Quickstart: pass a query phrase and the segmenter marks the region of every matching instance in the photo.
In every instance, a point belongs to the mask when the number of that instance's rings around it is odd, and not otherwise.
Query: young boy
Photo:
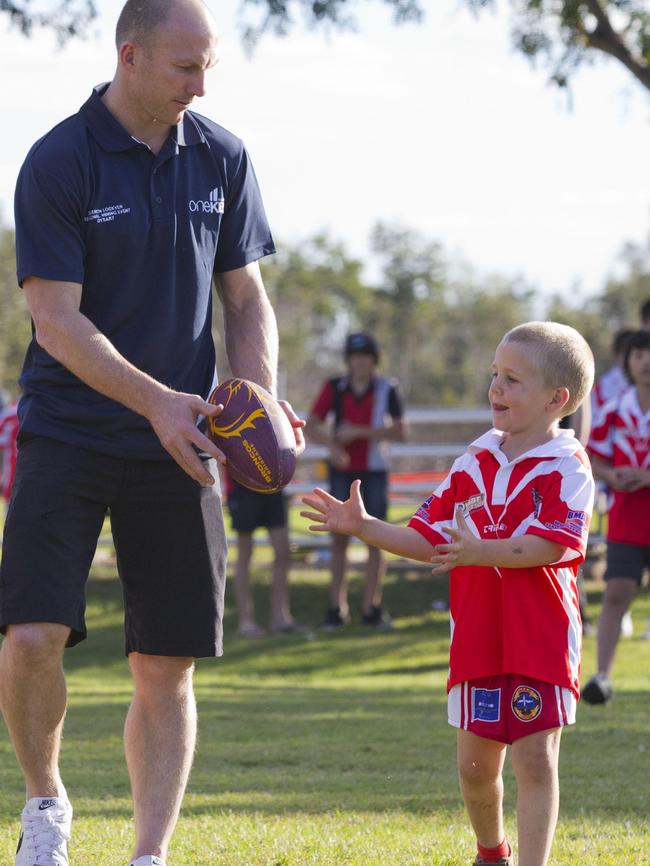
[[[595,476],[603,480],[613,492],[613,501],[608,514],[606,585],[598,628],[598,671],[585,685],[581,697],[590,704],[605,704],[612,696],[611,673],[623,617],[627,612],[640,586],[644,570],[650,566],[650,332],[641,330],[634,333],[627,341],[624,359],[624,368],[631,385],[622,395],[605,404],[595,418],[588,446]]]
[[[378,374],[379,346],[372,334],[360,332],[347,335],[344,351],[347,372],[324,383],[309,412],[305,429],[306,437],[317,444],[326,445],[330,450],[329,471],[330,491],[340,500],[348,497],[352,480],[361,479],[364,506],[368,513],[380,519],[386,519],[388,504],[388,467],[387,443],[405,441],[406,431],[402,402],[396,382]],[[324,628],[333,630],[350,622],[348,599],[347,556],[348,537],[336,534],[332,537],[331,558],[331,578],[329,590],[329,606],[326,612]],[[362,621],[365,625],[382,630],[390,627],[390,619],[382,607],[382,582],[385,571],[385,562],[380,550],[369,546],[362,602]],[[330,416],[332,425],[325,423]]]
[[[458,728],[457,741],[460,787],[477,839],[475,866],[492,863],[513,865],[512,851],[505,837],[502,807],[502,772],[507,744],[512,744],[512,760],[518,787],[518,830],[519,866],[547,866],[558,810],[558,754],[562,726],[573,723],[579,691],[581,627],[575,576],[584,555],[595,488],[586,455],[572,431],[559,429],[559,419],[575,410],[591,389],[594,372],[593,356],[585,340],[572,328],[551,322],[531,322],[508,331],[496,350],[489,396],[495,428],[476,440],[454,464],[445,481],[419,509],[406,527],[390,525],[365,514],[356,481],[346,502],[340,502],[320,489],[303,498],[315,531],[332,531],[360,537],[363,541],[409,558],[433,562],[433,573],[451,572],[450,607],[452,629],[448,686],[448,722]]]

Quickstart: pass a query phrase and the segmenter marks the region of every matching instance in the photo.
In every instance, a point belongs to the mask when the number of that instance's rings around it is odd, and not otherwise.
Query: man
[[[110,514],[125,602],[126,651],[134,680],[134,694],[125,725],[125,749],[133,796],[136,838],[132,866],[163,866],[189,773],[196,734],[196,712],[192,686],[194,657],[221,655],[226,546],[215,464],[225,457],[199,429],[203,417],[221,411],[205,401],[216,378],[211,330],[211,283],[214,276],[224,311],[227,350],[233,372],[275,391],[277,325],[263,286],[257,260],[275,250],[252,167],[240,141],[212,122],[187,110],[195,97],[203,95],[206,73],[216,62],[217,36],[213,18],[200,0],[128,0],[117,23],[117,68],[111,84],[97,87],[78,113],[57,126],[32,148],[21,171],[16,192],[17,269],[35,325],[21,380],[19,455],[12,504],[6,525],[1,578],[0,627],[6,634],[0,654],[0,697],[5,720],[26,781],[27,799],[15,866],[66,866],[72,812],[57,764],[66,702],[62,650],[84,639],[84,585],[104,516]],[[285,403],[301,449],[301,423]]]
[[[330,454],[330,492],[337,498],[347,500],[352,481],[360,478],[363,501],[369,514],[383,520],[387,512],[388,466],[383,444],[389,441],[404,441],[406,434],[402,403],[396,383],[377,374],[379,347],[373,335],[361,332],[348,335],[343,349],[348,374],[326,381],[310,410],[305,430],[313,441],[328,446]],[[333,629],[349,623],[348,588],[346,569],[348,536],[333,534],[332,539],[330,606],[326,613],[325,628]],[[390,627],[390,620],[381,607],[382,581],[385,570],[385,561],[379,548],[369,546],[362,606],[362,620],[364,624],[380,628]],[[329,414],[334,418],[330,429],[324,424]]]

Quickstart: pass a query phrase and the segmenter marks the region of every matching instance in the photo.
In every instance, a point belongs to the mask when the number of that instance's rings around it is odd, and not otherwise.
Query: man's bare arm
[[[93,389],[122,404],[148,419],[163,446],[187,473],[201,484],[210,485],[214,480],[194,450],[193,445],[223,462],[223,453],[195,427],[198,415],[215,415],[219,412],[199,396],[175,392],[131,364],[80,310],[82,288],[80,284],[29,277],[24,282],[25,296],[34,322],[36,340],[45,351]]]
[[[254,262],[241,268],[215,274],[217,292],[223,306],[226,349],[231,369],[235,376],[251,380],[263,386],[275,396],[277,391],[278,347],[279,343],[276,317],[264,287],[258,263]],[[283,399],[280,403],[293,426],[298,454],[304,450],[303,421],[299,419],[288,402]]]

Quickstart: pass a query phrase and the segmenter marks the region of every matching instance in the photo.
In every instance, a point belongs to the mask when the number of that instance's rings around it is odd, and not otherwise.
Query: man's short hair
[[[513,342],[523,343],[530,347],[531,353],[539,368],[545,383],[550,387],[566,387],[569,392],[569,399],[562,410],[561,417],[572,414],[584,400],[592,388],[594,379],[594,360],[592,351],[584,338],[576,329],[563,324],[547,321],[533,321],[517,326],[506,333],[502,339],[502,343]]]
[[[120,46],[126,41],[132,41],[144,46],[148,43],[155,28],[166,20],[175,0],[127,0],[119,16],[116,27],[116,45],[119,51]]]
[[[641,328],[640,330],[632,332],[625,345],[625,352],[623,366],[624,371],[628,379],[632,382],[632,378],[630,374],[629,365],[629,359],[633,350],[650,350],[650,331]]]

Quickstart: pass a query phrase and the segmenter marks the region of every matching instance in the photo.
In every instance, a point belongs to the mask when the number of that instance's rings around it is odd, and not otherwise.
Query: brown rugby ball
[[[211,404],[223,404],[224,408],[219,416],[208,418],[207,433],[216,446],[226,455],[228,471],[236,481],[252,490],[263,493],[273,493],[287,485],[293,477],[296,463],[296,444],[293,429],[285,413],[273,396],[261,386],[246,379],[232,378],[220,383],[213,391],[208,399]]]

